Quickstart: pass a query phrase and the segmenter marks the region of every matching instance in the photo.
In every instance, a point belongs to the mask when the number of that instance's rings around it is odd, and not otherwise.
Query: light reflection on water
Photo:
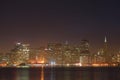
[[[44,67],[42,67],[41,74],[40,80],[44,80]]]
[[[23,70],[19,69],[16,71],[16,75],[15,78],[16,76],[15,80],[29,80],[29,71],[27,70]]]
[[[87,69],[75,68],[52,68],[54,67],[50,68],[41,67],[39,68],[30,68],[26,69],[20,68],[22,69],[12,68],[0,68],[0,80],[120,80],[120,68],[112,68],[108,69],[106,67],[105,69],[101,68],[96,69],[92,68],[91,70],[91,68]]]
[[[50,73],[51,75],[50,80],[55,80],[55,75],[54,68],[51,68],[51,72]]]

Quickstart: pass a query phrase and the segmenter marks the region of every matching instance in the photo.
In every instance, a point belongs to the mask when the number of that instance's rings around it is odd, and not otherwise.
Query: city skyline
[[[104,36],[107,36],[108,40],[108,41],[113,48],[119,48],[120,40],[119,36],[120,32],[119,33],[120,25],[119,23],[120,19],[120,13],[119,9],[120,7],[117,1],[106,1],[108,0],[102,1],[87,1],[89,0],[81,1],[72,1],[68,0],[62,1],[32,1],[28,0],[22,1],[15,1],[11,0],[13,1],[3,1],[0,3],[1,8],[0,19],[1,23],[0,24],[0,50],[4,50],[11,49],[13,44],[17,42],[22,42],[29,43],[34,47],[38,47],[42,45],[47,45],[48,42],[61,42],[70,41],[68,42],[72,44],[76,43],[75,44],[79,43],[82,39],[86,39],[90,41],[91,47],[96,50],[101,47],[102,47],[104,38]]]
[[[46,45],[39,45],[38,47],[34,46],[27,42],[23,42],[17,41],[13,43],[15,44],[11,43],[12,44],[11,47],[7,48],[2,50],[2,46],[1,49],[1,53],[7,53],[11,50],[13,49],[16,44],[27,44],[31,47],[29,48],[38,49],[42,48],[47,49],[48,45],[51,44],[59,44],[63,45],[67,44],[72,47],[76,47],[80,46],[82,41],[85,40],[89,42],[89,49],[91,53],[95,53],[100,52],[98,51],[104,48],[104,44],[107,43],[107,46],[110,46],[108,47],[110,52],[115,53],[119,52],[120,51],[119,47],[115,48],[110,44],[112,43],[108,41],[110,40],[105,36],[103,40],[102,39],[102,43],[100,47],[97,47],[98,44],[95,45],[97,46],[92,47],[94,46],[91,46],[96,44],[91,44],[91,42],[87,39],[82,39],[78,42],[70,43],[72,42],[67,41],[59,42],[61,41],[57,42],[59,41],[54,42],[56,41],[51,42],[47,42]],[[97,48],[94,48],[95,47]]]
[[[97,52],[93,53],[90,49],[90,44],[88,40],[81,40],[80,44],[74,45],[70,45],[67,40],[66,43],[48,43],[46,47],[42,47],[36,48],[31,47],[30,44],[24,43],[16,43],[12,49],[7,53],[3,54],[0,55],[0,62],[1,62],[0,66],[5,67],[9,67],[16,66],[14,67],[25,65],[29,67],[36,66],[36,67],[39,66],[63,66],[61,65],[66,66],[119,66],[120,62],[120,50],[118,51],[116,50],[112,51],[112,49],[108,42],[106,35],[104,39],[103,47],[99,48]]]
[[[120,80],[120,70],[119,72],[120,66],[120,1],[112,0],[1,0],[0,3],[0,79],[5,80]]]

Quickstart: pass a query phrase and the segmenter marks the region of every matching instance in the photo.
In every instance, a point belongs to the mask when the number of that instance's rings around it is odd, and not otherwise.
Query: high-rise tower
[[[111,61],[111,55],[109,51],[108,40],[107,42],[107,37],[105,35],[104,44],[103,50],[104,54],[103,52],[105,58],[105,62],[108,63],[112,62]]]
[[[103,49],[105,54],[107,55],[108,50],[108,46],[107,37],[105,35],[104,44],[104,48]]]
[[[89,41],[87,40],[82,40],[80,46],[80,63],[84,66],[85,64],[85,66],[90,64],[91,62],[90,54],[89,47]]]
[[[10,64],[14,64],[18,65],[22,63],[27,63],[27,62],[29,59],[30,48],[28,47],[31,45],[28,44],[16,43],[15,47],[13,47],[15,48],[11,50],[10,57]]]

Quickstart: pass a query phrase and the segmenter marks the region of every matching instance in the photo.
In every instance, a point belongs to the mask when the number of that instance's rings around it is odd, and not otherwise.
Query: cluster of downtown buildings
[[[16,43],[14,48],[8,53],[7,53],[3,55],[1,53],[0,58],[0,66],[18,66],[22,64],[29,65],[39,64],[48,65],[63,65],[70,66],[68,65],[81,66],[118,66],[120,63],[120,54],[119,52],[115,53],[110,52],[108,44],[106,37],[105,38],[103,45],[103,48],[99,50],[99,51],[95,53],[91,53],[89,49],[90,48],[89,41],[87,40],[81,40],[80,44],[76,45],[69,45],[69,43],[67,42],[63,44],[61,43],[49,43],[48,42],[47,47],[41,47],[37,49],[31,48],[29,44],[20,43]]]

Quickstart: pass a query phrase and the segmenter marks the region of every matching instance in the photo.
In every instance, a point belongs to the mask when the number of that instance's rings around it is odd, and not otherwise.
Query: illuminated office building
[[[108,46],[108,42],[106,37],[105,37],[103,49],[103,54],[105,58],[105,62],[109,64],[110,64],[112,59],[110,58],[112,57],[110,51],[109,52],[110,47]]]
[[[63,63],[62,62],[62,44],[60,43],[48,43],[47,50],[47,55],[48,57],[47,58],[49,62],[50,63],[54,63],[52,62],[59,64]]]
[[[118,53],[113,55],[112,58],[112,62],[118,64],[120,64],[120,50]]]
[[[16,44],[14,48],[14,50],[13,48],[9,54],[10,62],[10,64],[13,64],[18,65],[22,63],[27,63],[27,62],[29,59],[29,55],[30,49],[29,48],[29,44],[16,43]]]
[[[82,40],[80,46],[80,63],[83,65],[89,65],[91,62],[91,57],[89,49],[89,41],[87,40]]]
[[[92,61],[93,64],[101,64],[105,63],[105,58],[103,49],[100,49],[97,54],[94,54]]]

